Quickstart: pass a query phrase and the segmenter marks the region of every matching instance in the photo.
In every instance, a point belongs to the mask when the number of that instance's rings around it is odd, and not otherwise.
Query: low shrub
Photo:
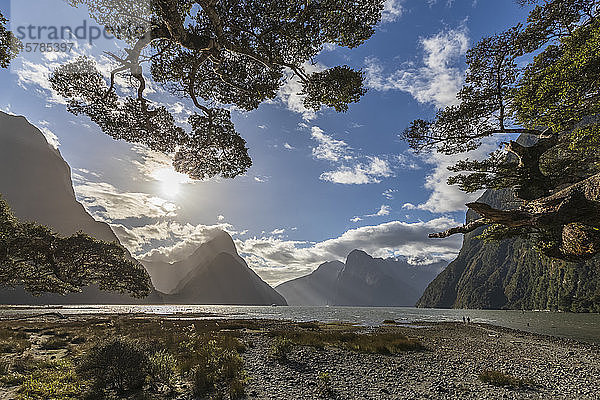
[[[57,361],[47,362],[47,361],[40,364],[30,375],[20,378],[20,385],[18,389],[19,398],[23,400],[45,399],[46,400],[61,400],[80,399],[83,393],[83,389],[84,385],[76,373],[73,365],[66,361]]]
[[[93,384],[93,390],[102,393],[107,390],[113,390],[120,394],[139,391],[143,388],[146,379],[150,371],[150,360],[145,350],[138,342],[122,338],[117,338],[105,343],[96,345],[90,348],[83,358],[78,369],[82,376],[90,379]]]
[[[85,343],[87,339],[85,337],[81,336],[77,336],[72,339],[71,338],[71,343],[74,344],[80,344]]]
[[[230,398],[240,397],[244,393],[245,375],[243,369],[243,361],[237,351],[233,342],[221,336],[209,336],[192,334],[189,340],[182,344],[182,349],[186,359],[183,365],[192,366],[187,373],[191,382],[193,395],[202,398],[213,394],[217,398],[229,393]]]
[[[284,361],[282,360],[287,360],[288,356],[291,351],[293,347],[294,343],[293,341],[285,337],[276,337],[273,341],[270,350],[270,355],[277,360]]]
[[[174,356],[164,349],[152,354],[149,358],[149,366],[151,381],[152,385],[156,387],[160,385],[164,385],[172,389],[175,383],[177,375],[177,362]]]
[[[40,347],[45,350],[55,350],[65,348],[69,345],[69,341],[63,338],[54,336],[48,339],[43,343]]]
[[[523,378],[515,377],[511,375],[498,371],[494,370],[483,370],[479,375],[479,380],[486,383],[496,386],[505,387],[513,387],[517,388],[521,387],[534,386],[534,382],[529,378]]]
[[[9,387],[13,386],[17,386],[23,383],[25,379],[25,375],[18,373],[12,372],[7,374],[0,377],[0,382],[4,386]]]
[[[331,375],[327,372],[321,372],[318,376],[318,380],[317,389],[320,395],[322,396],[329,397],[333,395],[334,391],[331,385]]]
[[[31,347],[31,344],[28,339],[24,338],[12,337],[14,338],[10,338],[0,339],[0,353],[22,353]]]

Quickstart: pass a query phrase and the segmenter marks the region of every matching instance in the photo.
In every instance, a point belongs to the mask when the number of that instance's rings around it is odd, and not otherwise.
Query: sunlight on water
[[[548,335],[558,336],[600,344],[600,314],[585,314],[524,311],[433,309],[427,309],[400,307],[308,307],[288,306],[284,307],[256,306],[183,305],[96,305],[70,306],[5,306],[0,308],[0,317],[5,317],[55,311],[66,315],[97,314],[125,314],[138,313],[169,316],[180,318],[207,319],[215,318],[236,319],[256,318],[301,321],[318,321],[323,322],[342,321],[367,326],[377,326],[387,319],[392,319],[400,323],[411,323],[416,321],[431,322],[453,322],[462,321],[462,317],[469,317],[472,322],[485,323]]]

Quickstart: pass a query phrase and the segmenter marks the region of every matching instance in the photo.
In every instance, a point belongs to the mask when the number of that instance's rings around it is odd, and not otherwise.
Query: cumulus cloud
[[[381,23],[389,23],[397,21],[402,15],[404,10],[402,4],[404,0],[385,0],[384,7],[382,13],[381,19]]]
[[[389,205],[381,205],[380,209],[377,212],[370,214],[363,215],[362,217],[356,216],[349,220],[352,222],[358,222],[362,220],[363,220],[363,218],[373,217],[386,216],[390,214],[391,208]]]
[[[42,126],[37,128],[41,131],[49,145],[56,149],[60,146],[60,142],[58,136],[51,131],[47,126]]]
[[[375,213],[366,215],[366,217],[386,216],[390,214],[391,208],[389,205],[381,205],[380,209]]]
[[[314,158],[324,160],[335,162],[339,161],[342,159],[347,159],[351,157],[348,155],[349,147],[346,142],[334,139],[329,135],[325,134],[321,128],[317,126],[313,126],[311,129],[311,137],[316,141],[318,145],[312,149],[312,154]]]
[[[89,182],[80,180],[74,175],[76,179],[74,187],[78,199],[84,206],[89,213],[97,219],[107,222],[132,218],[150,218],[171,217],[176,215],[177,205],[169,201],[153,195],[145,193],[131,192],[122,192],[112,185],[105,182]]]
[[[315,159],[327,161],[336,167],[332,170],[323,172],[320,176],[320,180],[342,184],[352,184],[357,185],[362,184],[379,183],[382,179],[394,176],[394,171],[398,169],[416,169],[420,168],[413,157],[403,154],[390,155],[386,154],[375,156],[363,155],[353,150],[345,141],[335,139],[317,126],[310,127],[306,124],[300,124],[300,129],[310,129],[311,136],[318,144],[312,148],[312,155]]]
[[[381,179],[393,176],[393,172],[389,161],[383,159],[378,157],[368,157],[368,162],[364,163],[360,162],[351,166],[343,165],[334,170],[325,172],[320,175],[321,180],[342,184],[362,184],[377,183],[381,182]]]
[[[462,238],[455,237],[444,240],[428,239],[427,234],[433,232],[444,230],[457,225],[457,221],[447,218],[439,218],[428,221],[411,223],[395,221],[373,226],[367,226],[348,230],[338,237],[315,243],[301,241],[285,240],[273,237],[253,238],[235,241],[239,251],[250,265],[265,279],[272,284],[306,274],[325,261],[338,260],[343,261],[352,250],[361,249],[376,257],[404,256],[422,262],[440,260],[451,260],[457,255],[462,243]],[[266,271],[271,271],[267,276]]]
[[[264,183],[268,181],[269,177],[265,176],[255,176],[253,180],[259,183]]]
[[[113,230],[123,245],[141,260],[148,261],[175,262],[187,258],[202,244],[210,240],[219,232],[223,230],[233,233],[231,225],[224,223],[212,225],[195,225],[173,221],[161,221],[155,223],[137,227],[129,227],[119,224],[112,225]]]
[[[469,43],[468,35],[465,28],[443,31],[431,37],[420,39],[420,44],[423,50],[423,58],[420,66],[407,65],[386,76],[383,67],[377,58],[366,58],[366,85],[378,91],[400,90],[410,94],[421,103],[431,103],[438,107],[442,107],[456,103],[456,95],[463,82],[464,70],[459,67],[461,59],[466,53]]]
[[[447,179],[455,173],[449,171],[448,167],[454,165],[460,160],[467,158],[472,159],[482,159],[488,156],[488,154],[498,148],[497,139],[492,137],[485,140],[479,148],[470,152],[452,155],[446,155],[438,153],[429,153],[423,154],[423,161],[432,165],[434,170],[427,176],[424,187],[432,192],[429,197],[424,203],[414,206],[414,205],[402,207],[408,209],[419,209],[439,213],[457,211],[465,209],[465,204],[469,202],[474,201],[482,194],[482,190],[472,193],[466,193],[462,191],[456,186],[447,185]]]

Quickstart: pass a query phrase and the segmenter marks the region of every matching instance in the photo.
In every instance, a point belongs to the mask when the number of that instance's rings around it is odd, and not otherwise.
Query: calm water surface
[[[462,321],[463,316],[470,318],[472,322],[485,323],[543,334],[563,337],[600,344],[600,314],[584,314],[532,311],[469,310],[427,309],[400,307],[314,307],[282,306],[277,307],[267,306],[201,306],[195,305],[123,306],[105,305],[89,306],[68,306],[35,307],[25,306],[7,306],[0,308],[0,318],[54,311],[67,315],[90,314],[141,313],[159,315],[186,314],[206,314],[195,318],[225,318],[238,319],[257,318],[299,321],[318,321],[322,322],[341,321],[354,323],[367,326],[378,326],[386,319],[392,319],[402,323],[409,323],[417,321],[433,322]]]

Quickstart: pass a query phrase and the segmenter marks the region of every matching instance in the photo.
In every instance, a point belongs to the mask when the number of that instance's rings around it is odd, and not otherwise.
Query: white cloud
[[[41,131],[49,145],[56,149],[60,146],[60,142],[58,137],[46,126],[42,126],[37,128]]]
[[[286,141],[283,146],[284,148],[288,150],[292,150],[296,148],[292,146],[288,143]]]
[[[222,215],[218,215],[217,218],[218,221],[224,221],[225,219],[226,218]]]
[[[396,71],[389,75],[384,75],[384,69],[378,60],[374,58],[366,58],[366,85],[378,91],[398,90],[407,92],[421,103],[431,103],[438,107],[443,107],[457,102],[456,95],[463,82],[464,70],[459,65],[468,48],[469,40],[465,27],[452,30],[443,31],[429,38],[421,38],[420,43],[424,52],[421,66],[416,67],[409,65]]]
[[[283,235],[281,234],[285,233],[285,229],[281,228],[277,229],[276,229],[271,232],[269,232],[273,235]]]
[[[127,227],[123,225],[112,225],[113,230],[123,245],[141,260],[148,261],[174,262],[187,258],[202,244],[210,240],[219,232],[223,230],[231,232],[231,225],[225,223],[213,225],[200,225],[185,224],[173,221],[161,221],[156,223],[137,227]],[[149,251],[143,252],[149,247]]]
[[[259,183],[264,183],[268,181],[269,177],[265,176],[255,176],[253,180]]]
[[[11,104],[8,104],[4,107],[0,106],[0,111],[1,111],[9,115],[15,116],[18,115],[11,111]]]
[[[78,199],[84,206],[89,213],[97,219],[107,222],[132,218],[148,218],[171,217],[176,215],[177,205],[169,201],[153,195],[145,193],[129,192],[122,192],[112,185],[104,182],[89,182],[78,179],[74,174],[75,180],[74,189]]]
[[[349,148],[346,142],[334,139],[330,136],[324,133],[322,129],[316,125],[311,128],[311,137],[317,141],[318,145],[312,149],[313,158],[335,162],[348,157]]]
[[[325,261],[342,260],[354,249],[361,249],[376,257],[404,256],[412,259],[427,260],[450,260],[455,257],[462,244],[462,238],[458,237],[442,240],[429,239],[426,234],[447,229],[459,223],[449,218],[438,218],[425,222],[410,223],[395,221],[373,226],[368,226],[352,229],[335,238],[316,243],[278,239],[273,237],[253,238],[235,241],[239,251],[256,271],[272,285],[308,273]]]
[[[385,0],[384,7],[382,12],[381,21],[383,23],[389,23],[397,21],[402,15],[404,10],[402,4],[404,0]]]
[[[358,163],[352,166],[341,165],[340,167],[335,170],[325,172],[320,175],[321,180],[342,184],[362,184],[377,183],[381,182],[381,178],[386,178],[394,175],[389,162],[378,157],[369,157],[368,163]]]
[[[362,218],[357,216],[354,217],[349,220],[352,222],[357,222],[362,221]]]
[[[391,208],[389,205],[382,205],[378,211],[376,213],[372,214],[365,215],[365,217],[366,217],[386,216],[390,214]]]
[[[394,199],[394,193],[399,192],[397,191],[399,190],[390,188],[390,189],[385,190],[382,194],[386,199],[390,200]]]
[[[474,193],[466,193],[462,191],[456,186],[447,184],[447,179],[455,173],[449,171],[448,167],[454,165],[460,160],[467,158],[472,159],[483,159],[491,152],[498,148],[497,138],[487,138],[479,148],[470,152],[452,155],[446,155],[438,153],[431,153],[423,154],[423,160],[433,166],[433,171],[426,177],[425,188],[431,190],[429,198],[423,203],[414,207],[418,209],[439,213],[457,211],[465,209],[465,204],[469,202],[474,201],[482,194],[482,190]],[[410,209],[408,206],[403,208]]]

